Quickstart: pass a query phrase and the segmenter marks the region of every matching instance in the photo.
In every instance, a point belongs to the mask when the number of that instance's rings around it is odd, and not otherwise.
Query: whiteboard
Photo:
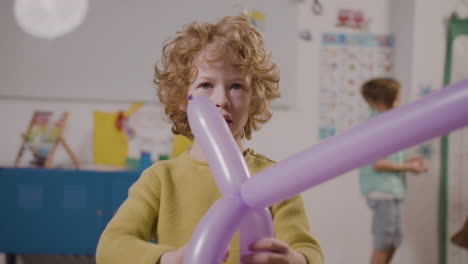
[[[298,29],[297,7],[292,1],[282,0],[252,0],[246,1],[222,0],[141,0],[137,1],[119,0],[90,0],[89,10],[84,22],[78,29],[62,37],[52,40],[43,40],[28,35],[21,30],[14,20],[12,0],[0,1],[0,97],[95,100],[138,101],[152,101],[156,99],[155,85],[152,83],[154,66],[160,56],[163,43],[173,36],[182,26],[195,20],[214,22],[226,15],[239,15],[241,10],[232,6],[239,3],[250,9],[258,10],[266,16],[261,27],[267,49],[271,50],[273,57],[280,67],[282,103],[287,104],[294,98],[297,61]]]

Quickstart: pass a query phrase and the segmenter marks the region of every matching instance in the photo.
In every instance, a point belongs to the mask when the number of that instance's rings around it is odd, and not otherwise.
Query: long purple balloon
[[[223,190],[230,194],[223,197],[212,206],[197,227],[190,241],[184,260],[184,264],[220,263],[225,250],[235,230],[247,213],[253,210],[259,212],[266,207],[288,198],[314,186],[338,176],[352,169],[360,167],[401,149],[417,144],[431,138],[439,136],[468,124],[468,80],[464,80],[414,102],[387,112],[353,129],[326,140],[320,144],[266,169],[244,182],[245,178],[237,178],[232,174],[224,174],[230,176],[220,181]],[[216,150],[216,157],[208,158],[225,165],[219,170],[230,171],[229,162],[224,161],[217,155],[222,155],[222,150]],[[211,147],[217,149],[221,148],[225,142],[222,140],[205,143],[219,145]],[[200,106],[212,104],[206,99],[194,100],[188,106],[196,101],[201,101]]]
[[[208,162],[215,181],[222,195],[226,195],[238,193],[242,183],[250,177],[250,173],[242,155],[224,119],[220,114],[216,106],[205,97],[202,96],[193,98],[188,105],[187,114],[189,120],[190,128],[195,137],[195,141],[200,145]]]
[[[318,145],[293,156],[260,172],[242,185],[241,190],[241,195],[245,202],[252,208],[262,208],[274,204],[353,169],[363,166],[392,153],[419,143],[434,137],[440,136],[468,124],[468,80],[464,80],[426,96],[412,103],[396,108],[366,122],[346,132],[328,139]]]
[[[257,241],[262,238],[274,236],[274,231],[272,222],[272,218],[270,212],[268,208],[264,208],[259,210],[253,210],[249,209],[246,213],[240,224],[240,231],[239,235],[240,243],[240,256],[252,253],[248,248],[250,244]]]
[[[201,147],[208,162],[215,181],[222,196],[238,195],[240,190],[241,184],[250,177],[250,173],[243,157],[224,119],[219,113],[219,109],[205,97],[197,97],[192,99],[188,106],[187,113],[191,130],[194,135],[196,141]],[[273,236],[272,218],[268,209],[264,208],[258,210],[250,210],[245,212],[245,216],[240,223],[240,250],[241,255],[249,253],[248,246],[252,243],[262,238]],[[187,263],[192,263],[203,254],[200,247],[191,247],[186,254],[186,259],[192,259]],[[215,226],[208,224],[211,231]],[[202,235],[204,231],[200,230],[197,234]],[[194,243],[200,243],[191,241],[189,244]]]
[[[234,196],[227,195],[222,197],[213,204],[197,226],[187,247],[183,262],[185,264],[195,264],[222,263],[222,260],[230,241],[235,231],[245,214],[249,209],[238,195]]]

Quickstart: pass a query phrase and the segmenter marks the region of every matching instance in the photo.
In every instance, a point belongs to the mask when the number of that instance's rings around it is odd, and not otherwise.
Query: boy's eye
[[[199,87],[204,89],[208,89],[212,87],[210,83],[203,83],[199,85]]]
[[[243,89],[243,86],[242,85],[238,83],[235,83],[231,85],[231,89],[235,90],[239,90]]]

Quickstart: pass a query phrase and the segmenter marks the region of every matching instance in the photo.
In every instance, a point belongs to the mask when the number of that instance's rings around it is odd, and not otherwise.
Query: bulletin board
[[[459,264],[468,263],[468,251],[455,245],[451,241],[452,237],[461,229],[468,216],[468,162],[468,128],[464,128],[453,132],[448,136],[442,138],[441,172],[440,209],[440,263]],[[468,18],[460,20],[454,12],[450,18],[448,26],[448,32],[447,47],[444,82],[446,86],[461,80],[468,79]]]
[[[319,120],[318,137],[322,140],[335,135],[348,129],[366,120],[369,116],[369,110],[367,105],[360,94],[360,88],[361,84],[370,78],[379,77],[388,77],[393,74],[394,38],[392,35],[379,35],[364,33],[323,33],[321,41],[320,68],[320,74],[318,98],[318,106]]]
[[[298,7],[293,1],[277,0],[197,0],[126,1],[100,0],[89,2],[89,10],[83,24],[74,31],[62,37],[52,40],[37,39],[21,31],[14,18],[13,11],[14,1],[0,1],[0,30],[2,34],[0,45],[0,98],[33,98],[95,100],[113,100],[125,102],[144,101],[153,101],[156,97],[153,81],[154,65],[160,57],[163,44],[185,25],[196,20],[215,23],[225,15],[241,15],[242,9],[239,5],[248,10],[256,10],[265,18],[257,25],[264,36],[266,48],[272,51],[273,58],[279,65],[281,77],[280,86],[282,97],[282,103],[287,104],[293,101],[296,84],[296,69],[298,37]]]

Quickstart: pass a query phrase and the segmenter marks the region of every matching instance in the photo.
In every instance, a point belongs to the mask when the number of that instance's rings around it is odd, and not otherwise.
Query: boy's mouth
[[[227,115],[223,115],[223,116],[227,123],[230,128],[232,127],[233,122],[229,116]]]

